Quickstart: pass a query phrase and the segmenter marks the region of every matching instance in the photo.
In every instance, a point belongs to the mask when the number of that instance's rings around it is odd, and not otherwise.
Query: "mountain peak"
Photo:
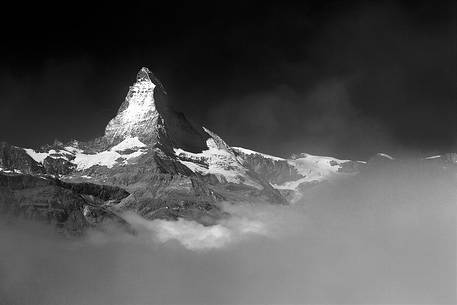
[[[167,105],[166,94],[161,83],[148,68],[142,67],[137,74],[136,81],[130,88],[124,101],[120,107],[116,116],[107,125],[105,131],[105,139],[112,143],[118,143],[123,140],[130,137],[137,137],[142,142],[148,144],[154,144],[159,142],[169,147],[180,147],[192,151],[201,151],[206,148],[206,140],[209,136],[201,127],[196,128],[186,119],[184,115],[173,110]]]
[[[154,89],[157,85],[150,78],[156,79],[147,67],[142,67],[137,74],[136,81],[130,88],[124,102],[120,107],[116,116],[108,124],[105,131],[105,136],[112,141],[123,139],[130,136],[149,137],[157,138],[155,130],[160,117],[156,107],[156,103],[154,95]]]
[[[164,87],[160,80],[146,67],[142,67],[138,72],[137,74],[136,81],[137,83],[141,83],[152,84],[156,86],[162,90],[162,92],[166,94],[165,88]]]
[[[136,82],[151,82],[149,75],[152,74],[148,68],[146,67],[142,67],[137,74],[136,80],[138,81]]]

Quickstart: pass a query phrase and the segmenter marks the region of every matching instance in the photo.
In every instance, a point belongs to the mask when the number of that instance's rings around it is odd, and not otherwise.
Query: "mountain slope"
[[[367,162],[335,159],[331,157],[316,156],[304,153],[286,158],[277,157],[239,147],[232,147],[216,134],[205,127],[192,125],[184,115],[171,109],[167,102],[168,97],[163,85],[148,69],[143,67],[138,73],[117,113],[107,124],[103,136],[86,142],[74,140],[67,143],[56,142],[38,149],[22,148],[0,142],[0,206],[9,211],[20,211],[28,205],[38,215],[43,207],[55,207],[73,217],[71,232],[82,232],[86,227],[111,219],[119,220],[123,211],[133,211],[149,219],[159,218],[168,219],[187,218],[209,226],[225,215],[218,204],[224,200],[232,203],[261,202],[268,204],[286,204],[296,202],[315,186],[333,180],[353,176],[364,170],[373,170],[386,163],[398,162],[387,154],[378,154]],[[442,162],[448,166],[455,163],[453,154],[425,158],[423,162]],[[62,223],[60,213],[46,212],[45,215],[56,223]]]
[[[57,142],[37,149],[22,148],[3,143],[0,147],[0,176],[7,180],[12,179],[23,181],[23,188],[13,190],[8,183],[0,191],[6,194],[15,193],[16,195],[29,193],[36,187],[25,182],[32,177],[38,181],[59,181],[58,189],[63,182],[72,185],[99,185],[106,188],[113,187],[126,191],[127,197],[114,201],[104,198],[96,200],[99,205],[114,215],[126,210],[134,211],[147,218],[163,218],[168,219],[187,218],[210,224],[224,215],[217,203],[221,201],[240,202],[258,201],[283,204],[287,203],[286,199],[260,175],[254,171],[218,136],[207,129],[192,125],[183,114],[175,111],[167,105],[167,95],[162,84],[150,72],[147,68],[142,68],[138,73],[135,83],[131,86],[115,117],[107,124],[104,136],[87,142],[73,141],[66,143]],[[79,196],[88,196],[84,188],[71,187],[79,190],[75,197],[67,196],[67,201],[85,217],[86,206],[78,201]],[[36,200],[38,205],[42,200],[39,195],[26,197],[33,205]],[[48,201],[63,201],[51,196]],[[85,222],[81,221],[79,225],[82,231]],[[21,206],[20,201],[12,201]]]
[[[293,155],[288,159],[281,158],[238,147],[233,148],[244,163],[259,175],[263,177],[276,189],[280,190],[283,195],[290,201],[294,202],[300,199],[303,192],[307,188],[322,182],[353,175],[358,173],[363,163],[349,160],[341,160],[330,157],[316,156],[304,153],[297,155]]]
[[[185,117],[182,113],[177,113],[168,107],[166,101],[167,96],[163,87],[156,77],[152,75],[148,69],[144,67],[138,72],[136,82],[131,86],[124,102],[120,107],[116,116],[106,126],[104,138],[110,143],[115,143],[123,140],[129,137],[136,137],[141,141],[147,144],[154,144],[159,143],[163,145],[165,149],[169,149],[173,147],[180,147],[192,151],[200,151],[204,149],[206,140],[209,137],[201,129],[197,130]],[[156,81],[157,85],[151,81],[151,78]]]

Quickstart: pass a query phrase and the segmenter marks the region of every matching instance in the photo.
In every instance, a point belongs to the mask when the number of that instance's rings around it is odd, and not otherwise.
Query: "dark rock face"
[[[252,154],[251,155],[243,154],[243,159],[246,164],[256,173],[268,181],[274,184],[281,184],[288,181],[293,181],[298,179],[302,177],[295,168],[288,164],[286,160],[274,160],[260,156],[262,155]]]
[[[0,200],[1,209],[4,214],[22,217],[26,219],[45,221],[58,227],[71,234],[81,234],[88,225],[83,215],[84,201],[79,195],[67,189],[56,186],[51,181],[36,177],[25,175],[0,175],[0,193],[4,194]]]
[[[32,220],[44,221],[55,226],[64,232],[69,234],[76,235],[82,234],[84,230],[94,224],[93,218],[97,218],[97,222],[108,220],[122,221],[113,212],[101,205],[108,199],[115,199],[119,200],[128,196],[128,193],[118,188],[113,187],[96,185],[87,183],[79,184],[64,183],[56,179],[39,177],[30,175],[14,174],[0,174],[0,212],[4,215],[14,216]],[[92,216],[89,220],[85,214],[89,211]]]
[[[67,175],[74,171],[75,167],[75,165],[70,162],[69,161],[62,158],[58,158],[46,157],[43,162],[43,166],[45,170],[46,173],[54,175]]]
[[[119,201],[128,196],[130,194],[125,190],[118,187],[106,185],[101,185],[89,183],[71,183],[65,182],[55,179],[54,181],[55,185],[72,191],[79,194],[89,195],[95,197],[104,201],[113,200]]]
[[[41,164],[38,163],[29,156],[23,149],[9,144],[5,142],[0,142],[0,168],[8,170],[18,170],[23,173],[30,174],[44,174],[46,171]]]
[[[202,128],[193,126],[187,119],[183,113],[175,111],[169,107],[167,101],[166,103],[167,96],[162,93],[158,93],[156,98],[157,104],[156,102],[157,109],[163,118],[164,126],[164,133],[161,138],[161,142],[168,148],[176,147],[180,147],[187,151],[194,152],[200,152],[206,149],[206,141],[209,137]]]
[[[196,220],[205,224],[209,223],[213,223],[223,215],[222,211],[218,208],[216,204],[222,197],[202,182],[197,178],[188,177],[180,175],[158,174],[150,177],[144,187],[137,189],[117,207],[121,209],[132,210],[149,219],[159,218],[170,219],[176,219],[179,217],[187,219]]]

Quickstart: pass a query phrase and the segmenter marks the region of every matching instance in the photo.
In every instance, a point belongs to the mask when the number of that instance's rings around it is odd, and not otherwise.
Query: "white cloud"
[[[170,221],[158,219],[150,221],[143,218],[135,214],[126,214],[125,217],[137,230],[143,233],[147,233],[153,242],[164,243],[172,241],[176,241],[189,250],[194,250],[198,251],[223,248],[235,243],[240,242],[252,236],[275,237],[279,232],[275,229],[277,216],[274,216],[277,208],[273,206],[265,206],[262,210],[255,204],[248,206],[224,204],[223,208],[231,213],[231,217],[221,220],[218,224],[211,226],[206,226],[194,221],[182,219],[175,221]]]

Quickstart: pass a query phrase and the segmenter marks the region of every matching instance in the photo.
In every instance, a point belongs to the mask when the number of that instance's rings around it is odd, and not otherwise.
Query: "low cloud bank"
[[[176,221],[157,220],[149,221],[133,213],[124,214],[125,219],[135,227],[141,237],[154,243],[159,244],[176,242],[188,250],[199,251],[206,251],[236,246],[237,244],[245,242],[253,238],[261,238],[276,239],[291,232],[296,230],[300,227],[303,215],[303,209],[287,207],[252,203],[238,204],[222,203],[221,208],[230,214],[230,217],[219,221],[216,225],[210,226],[205,226],[194,221],[180,219]]]
[[[310,191],[300,203],[289,207],[254,204],[234,205],[224,203],[224,208],[234,216],[208,228],[192,221],[181,220],[174,222],[160,220],[148,221],[131,214],[126,216],[139,232],[134,236],[117,231],[91,233],[83,240],[68,240],[56,234],[49,227],[17,221],[0,219],[0,304],[301,304],[305,303],[336,304],[399,304],[403,303],[426,304],[451,304],[456,302],[456,245],[457,177],[455,172],[442,170],[440,166],[428,166],[412,163],[404,166],[369,172],[354,178],[322,185]]]

